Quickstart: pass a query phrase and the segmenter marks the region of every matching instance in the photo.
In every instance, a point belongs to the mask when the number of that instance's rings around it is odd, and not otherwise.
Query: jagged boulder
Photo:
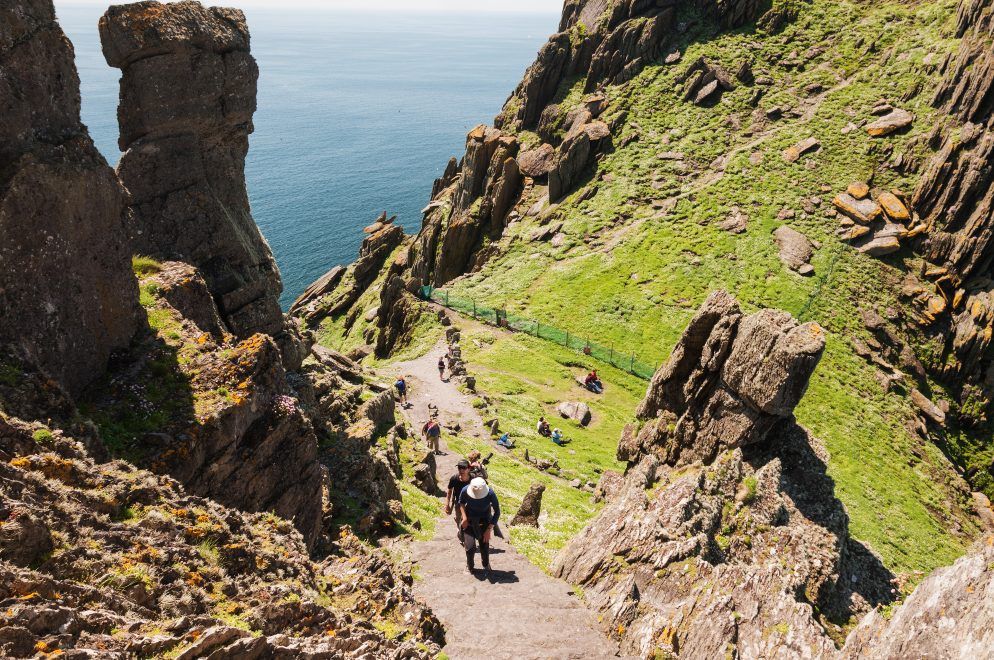
[[[825,343],[824,331],[815,323],[798,325],[789,314],[773,310],[763,310],[747,317],[743,316],[736,301],[725,292],[718,291],[710,295],[693,319],[665,365],[654,375],[648,393],[636,412],[642,426],[628,425],[619,444],[618,460],[636,461],[639,456],[649,453],[657,455],[663,462],[673,464],[712,460],[718,451],[761,441],[767,432],[780,422],[791,418],[793,409],[805,391],[811,374],[820,359]]]
[[[102,374],[113,351],[126,347],[143,322],[122,216],[126,194],[80,121],[79,79],[74,64],[72,47],[56,21],[51,0],[11,0],[0,7],[0,180],[0,307],[4,310],[0,324],[0,344],[11,344],[74,395]]]
[[[182,261],[200,268],[227,328],[243,340],[258,331],[277,338],[290,369],[295,369],[303,357],[294,325],[286,323],[279,305],[282,283],[273,255],[252,218],[245,185],[244,166],[256,103],[257,64],[249,52],[249,34],[242,12],[188,1],[169,4],[148,1],[111,7],[100,20],[101,43],[107,63],[122,70],[119,112],[121,159],[117,173],[131,194],[130,237],[133,251],[161,259]]]

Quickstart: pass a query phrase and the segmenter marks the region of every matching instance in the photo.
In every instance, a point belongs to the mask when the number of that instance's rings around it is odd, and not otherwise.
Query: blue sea
[[[284,308],[311,282],[333,266],[355,260],[365,227],[383,210],[395,215],[408,232],[416,232],[435,177],[440,175],[450,156],[462,157],[466,133],[477,124],[491,122],[545,40],[558,26],[555,14],[350,12],[325,9],[266,9],[245,9],[252,36],[252,51],[260,66],[258,105],[247,164],[247,181],[254,217],[272,247],[284,277]],[[118,71],[107,66],[100,51],[97,22],[107,5],[61,4],[55,1],[60,22],[74,44],[81,83],[84,119],[99,149],[113,166],[119,159],[117,122]]]

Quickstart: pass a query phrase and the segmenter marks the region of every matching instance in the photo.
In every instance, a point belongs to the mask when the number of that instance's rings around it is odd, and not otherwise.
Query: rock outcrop
[[[550,572],[582,587],[589,602],[600,611],[621,643],[622,652],[643,657],[655,654],[701,657],[831,656],[836,650],[815,617],[812,604],[826,617],[837,621],[880,601],[888,592],[888,575],[869,553],[847,536],[848,519],[825,472],[827,456],[816,440],[794,422],[792,412],[820,358],[826,338],[817,324],[799,325],[787,314],[766,309],[746,317],[727,293],[712,294],[689,325],[667,364],[657,372],[637,413],[638,422],[626,428],[619,446],[619,459],[629,462],[623,482],[601,492],[609,504],[554,560]]]
[[[104,379],[88,390],[82,407],[99,425],[111,450],[159,473],[168,473],[194,494],[249,511],[269,511],[295,522],[310,547],[316,545],[322,530],[322,476],[317,457],[317,442],[311,418],[301,410],[276,343],[268,336],[260,333],[240,341],[226,330],[199,271],[186,264],[170,262],[150,268],[140,280],[143,298],[155,332],[134,343]]]
[[[80,121],[79,79],[73,61],[74,51],[58,24],[51,0],[13,0],[0,7],[0,151],[0,307],[4,310],[0,326],[0,344],[9,344],[40,367],[74,396],[103,372],[113,351],[127,346],[142,322],[135,281],[131,269],[131,251],[123,229],[124,191]]]
[[[168,655],[179,657],[433,657],[444,640],[438,620],[412,597],[410,575],[396,575],[383,552],[370,550],[346,532],[335,545],[336,555],[321,563],[311,561],[301,535],[288,522],[268,513],[247,514],[186,493],[173,479],[139,470],[121,460],[97,465],[68,433],[0,414],[0,476],[4,485],[4,500],[0,510],[0,599],[5,615],[0,637],[0,653],[5,657],[148,657]],[[390,637],[376,629],[375,624],[390,625]]]
[[[357,260],[347,268],[336,266],[309,287],[294,303],[290,310],[291,315],[299,317],[311,327],[316,327],[324,318],[337,316],[349,310],[369,288],[381,273],[389,257],[404,240],[405,236],[402,228],[394,223],[396,216],[387,217],[385,211],[370,225],[363,229],[366,235],[361,244]],[[346,319],[346,329],[350,328],[356,319],[354,315]]]
[[[558,32],[542,48],[497,120],[497,127],[513,124],[521,128],[534,128],[564,79],[571,77],[586,78],[588,92],[604,85],[622,83],[630,79],[672,47],[678,32],[675,2],[647,2],[632,0],[610,3],[599,0],[578,0],[565,3]],[[759,19],[767,8],[766,3],[756,0],[742,0],[731,2],[717,2],[713,0],[695,0],[694,4],[700,13],[710,19],[718,29],[731,29]]]
[[[842,656],[848,659],[881,660],[906,657],[963,658],[989,658],[994,648],[994,614],[990,609],[994,593],[994,537],[989,536],[969,553],[951,566],[936,570],[898,607],[886,617],[881,612],[874,612],[864,618],[848,638]]]
[[[169,4],[147,1],[111,7],[100,21],[101,42],[107,63],[122,70],[119,108],[120,146],[124,152],[117,173],[131,195],[130,239],[133,251],[159,259],[189,262],[202,272],[227,328],[242,340],[261,332],[277,339],[289,369],[295,369],[304,357],[295,327],[284,318],[278,303],[283,284],[273,256],[251,215],[244,179],[244,164],[256,101],[257,64],[249,52],[249,33],[240,10],[203,7],[200,3],[187,1]]]

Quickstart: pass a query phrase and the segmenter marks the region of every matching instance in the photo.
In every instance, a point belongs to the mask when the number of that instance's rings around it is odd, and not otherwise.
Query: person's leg
[[[481,541],[480,544],[480,549],[482,564],[485,569],[489,571],[490,567],[489,554],[490,549],[489,546],[489,542],[485,543]]]
[[[460,544],[464,543],[464,533],[462,527],[461,528],[462,515],[460,507],[457,504],[454,510],[454,515],[457,528],[457,538]]]
[[[470,529],[464,530],[464,539],[463,541],[466,552],[467,567],[469,571],[473,571],[475,567],[474,557],[476,546],[476,540],[471,531]]]

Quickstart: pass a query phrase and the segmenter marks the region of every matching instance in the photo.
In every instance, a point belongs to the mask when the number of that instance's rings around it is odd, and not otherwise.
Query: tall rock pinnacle
[[[15,0],[0,4],[0,265],[0,344],[9,343],[75,395],[104,369],[113,350],[127,346],[139,325],[138,289],[130,266],[131,255],[123,228],[124,191],[80,122],[79,80],[73,63],[74,51],[55,19],[52,0]]]
[[[107,63],[122,70],[119,110],[120,148],[125,151],[117,172],[132,196],[133,223],[131,231],[134,250],[161,259],[173,259],[190,263],[201,270],[228,328],[240,338],[260,331],[278,338],[286,358],[285,323],[278,302],[283,285],[273,255],[251,216],[244,177],[244,165],[256,102],[257,64],[249,52],[249,34],[242,11],[223,8],[206,8],[197,2],[162,3],[151,1],[111,7],[100,21],[101,42]]]

